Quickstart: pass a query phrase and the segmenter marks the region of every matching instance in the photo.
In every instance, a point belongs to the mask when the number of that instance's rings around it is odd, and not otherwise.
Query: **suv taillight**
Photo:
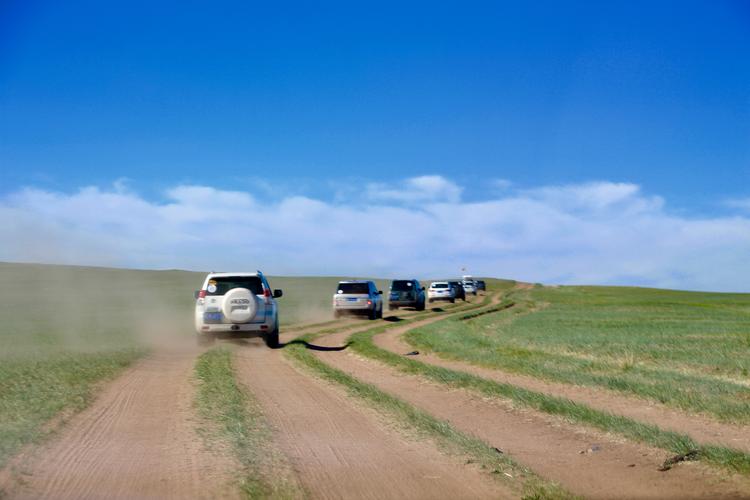
[[[270,300],[272,296],[271,290],[267,288],[264,288],[263,293],[266,305],[270,304]]]
[[[206,297],[206,290],[200,290],[198,294],[198,298],[202,298],[201,299]]]

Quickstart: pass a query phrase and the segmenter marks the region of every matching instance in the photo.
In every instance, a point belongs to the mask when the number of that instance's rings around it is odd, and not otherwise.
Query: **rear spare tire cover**
[[[229,319],[232,323],[243,323],[247,322],[253,318],[257,310],[257,304],[255,295],[251,293],[248,289],[242,288],[234,288],[225,294],[222,303],[222,309],[225,317]]]

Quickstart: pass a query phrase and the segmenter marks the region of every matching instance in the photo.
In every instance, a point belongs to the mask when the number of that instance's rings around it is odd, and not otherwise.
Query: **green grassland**
[[[750,423],[750,294],[722,294],[619,287],[538,287],[531,290],[509,292],[507,299],[515,305],[510,309],[464,321],[447,321],[413,330],[405,338],[416,347],[435,352],[447,358],[463,360],[479,365],[566,383],[601,387],[657,401],[691,412],[700,412],[724,421]]]

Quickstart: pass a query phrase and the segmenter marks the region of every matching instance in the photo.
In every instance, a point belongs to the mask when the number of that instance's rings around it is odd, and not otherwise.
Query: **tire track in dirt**
[[[90,407],[73,417],[54,439],[39,447],[25,452],[13,459],[0,479],[0,486],[11,498],[141,498],[237,498],[238,494],[231,482],[238,465],[220,450],[209,451],[196,431],[197,423],[193,410],[193,367],[200,350],[186,348],[181,350],[158,351],[138,361],[103,389]]]
[[[655,425],[663,429],[686,434],[700,444],[719,444],[750,452],[750,427],[720,422],[701,415],[692,415],[649,400],[620,395],[609,391],[588,387],[571,385],[547,381],[531,377],[478,366],[465,362],[442,358],[435,354],[420,351],[419,361],[437,366],[468,373],[492,380],[513,385],[552,396],[565,398],[578,403],[584,404],[598,410],[625,416],[637,421]],[[374,337],[375,345],[395,353],[411,352],[415,348],[409,344],[396,331],[388,331]]]
[[[514,407],[509,401],[483,397],[470,391],[448,388],[420,377],[404,374],[391,367],[349,352],[320,351],[315,354],[326,363],[408,402],[453,425],[464,432],[478,436],[491,445],[503,449],[511,456],[544,477],[557,481],[570,491],[591,498],[750,498],[750,479],[716,470],[698,462],[685,463],[667,472],[656,471],[670,453],[635,443],[595,430],[566,423],[561,419],[531,410]],[[324,346],[342,345],[350,335],[349,331],[318,338],[318,343]],[[417,325],[436,321],[441,318],[432,318],[386,331],[386,335],[397,335]]]
[[[383,422],[373,411],[355,404],[343,391],[293,367],[283,356],[283,349],[269,350],[254,340],[236,342],[235,357],[238,380],[250,389],[261,405],[268,421],[274,430],[274,439],[279,449],[287,456],[305,490],[314,498],[508,498],[514,495],[486,474],[441,453],[433,444],[409,439]]]
[[[686,434],[701,444],[719,444],[750,452],[750,426],[746,426],[720,422],[704,415],[694,415],[651,401],[635,397],[630,397],[602,389],[547,381],[524,375],[510,373],[501,370],[477,366],[466,362],[446,359],[432,353],[420,352],[418,360],[425,363],[471,374],[484,378],[513,385],[552,396],[565,398],[591,407],[598,410],[625,416],[637,421],[655,425],[663,429]],[[400,355],[415,349],[401,337],[410,329],[390,330],[374,336],[373,341],[379,347]]]

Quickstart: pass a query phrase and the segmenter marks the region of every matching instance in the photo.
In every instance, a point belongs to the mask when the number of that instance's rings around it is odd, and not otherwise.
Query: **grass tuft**
[[[299,486],[289,474],[283,474],[282,458],[280,454],[275,452],[271,444],[271,434],[256,400],[236,382],[230,351],[222,348],[214,348],[201,355],[195,365],[195,372],[199,382],[196,398],[196,406],[208,429],[203,431],[211,437],[217,437],[229,445],[242,467],[242,476],[239,481],[241,490],[247,498],[299,498],[304,496]]]

